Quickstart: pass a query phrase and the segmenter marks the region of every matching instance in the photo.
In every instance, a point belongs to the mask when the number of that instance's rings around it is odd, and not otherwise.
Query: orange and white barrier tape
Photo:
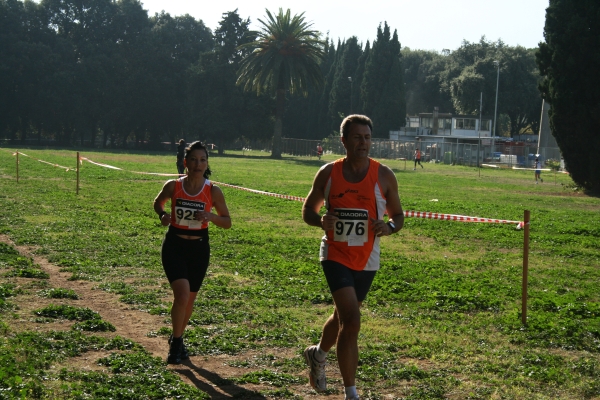
[[[256,190],[234,185],[213,181],[213,183],[227,187],[233,188],[250,192],[289,200],[293,200],[300,201],[304,202],[305,198],[301,197],[288,195],[284,195],[263,191]],[[106,164],[95,162],[85,157],[80,157],[81,160],[85,160],[95,165],[117,170],[126,171],[121,168],[113,166]],[[179,174],[153,173],[142,172],[132,171],[128,171],[133,173],[153,175],[160,176],[184,176]]]
[[[284,199],[304,202],[305,198],[297,196],[288,195],[284,195],[270,192],[256,190],[233,185],[220,182],[213,181],[213,183],[227,187],[233,188],[250,192]]]
[[[126,171],[121,168],[113,166],[106,164],[96,162],[89,159],[85,157],[80,157],[80,160],[84,160],[92,164],[116,170],[125,171]],[[127,171],[128,172],[132,172],[132,173],[149,175],[162,176],[184,176],[179,174],[155,173],[144,172],[134,171]]]
[[[497,223],[506,224],[517,224],[517,229],[521,229],[524,222],[518,221],[504,220],[448,214],[433,213],[429,212],[409,211],[404,211],[404,217],[413,217],[429,219],[450,220],[450,221],[469,222]],[[245,191],[257,194],[264,195],[289,200],[304,202],[306,198],[298,196],[280,194],[247,188],[241,186],[233,185],[221,182],[213,181],[215,184],[231,188]],[[123,169],[105,164],[95,162],[84,157],[79,157],[93,164],[104,167],[124,171]],[[153,175],[166,176],[181,176],[178,174],[171,174],[149,173],[130,171],[130,172]]]
[[[429,219],[450,220],[448,221],[469,222],[489,223],[510,224],[517,224],[517,229],[521,229],[523,226],[523,222],[519,221],[496,219],[477,217],[449,214],[434,213],[430,212],[408,211],[404,211],[404,217],[413,217]]]
[[[62,166],[61,165],[45,161],[28,155],[19,151],[20,152],[15,152],[14,151],[13,156],[16,156],[17,153],[26,157],[31,158],[42,163],[43,163],[56,167],[60,168],[65,169],[65,172],[69,171],[73,168]]]

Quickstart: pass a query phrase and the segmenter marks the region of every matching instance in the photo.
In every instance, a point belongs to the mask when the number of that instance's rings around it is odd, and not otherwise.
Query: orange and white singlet
[[[339,220],[332,231],[327,231],[321,242],[320,261],[329,260],[334,261],[354,270],[361,270],[376,271],[380,266],[380,240],[370,228],[370,218],[377,219],[382,219],[386,209],[386,201],[378,181],[378,176],[380,163],[369,158],[369,168],[365,177],[361,182],[355,183],[348,182],[344,179],[342,170],[344,158],[334,161],[332,171],[325,187],[325,206],[328,210],[337,211]]]
[[[212,208],[212,198],[211,191],[213,184],[206,178],[203,188],[196,194],[188,194],[185,190],[183,186],[184,177],[175,180],[175,188],[171,200],[171,226],[176,234],[186,234],[195,235],[190,231],[196,231],[208,228],[208,222],[203,223],[194,219],[194,215],[196,211],[210,211]]]

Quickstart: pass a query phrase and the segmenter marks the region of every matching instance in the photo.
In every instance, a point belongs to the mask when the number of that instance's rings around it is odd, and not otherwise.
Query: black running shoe
[[[185,343],[182,343],[181,360],[185,360],[189,359],[189,353],[186,346],[185,347]],[[169,345],[171,344],[173,337],[171,334],[168,340]]]
[[[175,338],[171,337],[169,340],[170,347],[167,359],[167,363],[172,364],[177,364],[181,363],[182,359],[183,341],[183,337]]]

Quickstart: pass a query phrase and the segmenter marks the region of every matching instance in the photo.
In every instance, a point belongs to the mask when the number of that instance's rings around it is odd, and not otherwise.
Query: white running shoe
[[[325,373],[325,369],[326,361],[318,361],[315,356],[315,354],[317,351],[317,346],[312,345],[306,348],[303,353],[306,362],[310,369],[309,374],[310,384],[315,390],[319,392],[327,390],[327,385]]]

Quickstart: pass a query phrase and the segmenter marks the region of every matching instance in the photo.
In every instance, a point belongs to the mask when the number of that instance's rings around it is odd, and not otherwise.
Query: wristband
[[[163,211],[159,213],[159,220],[162,220],[162,218],[166,213],[167,215],[167,212],[163,210]]]

